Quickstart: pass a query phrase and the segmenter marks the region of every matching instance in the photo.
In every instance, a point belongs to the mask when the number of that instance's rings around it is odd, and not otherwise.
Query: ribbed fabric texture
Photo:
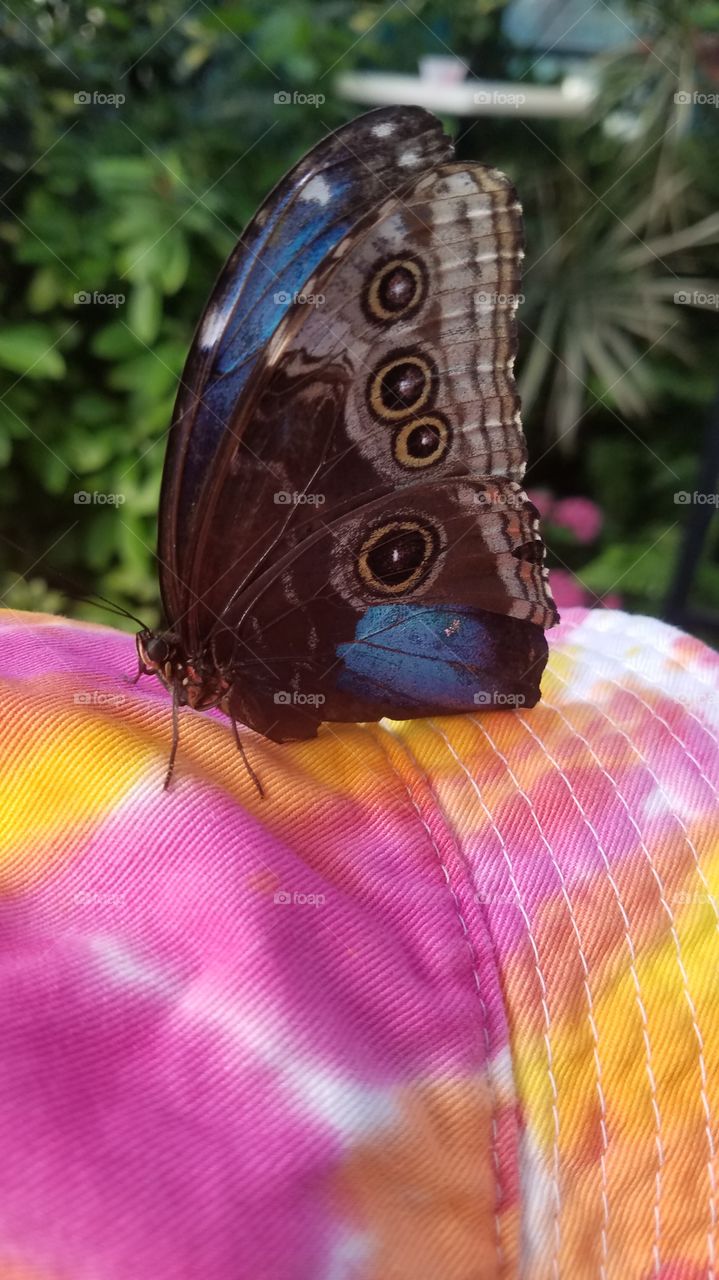
[[[699,643],[653,620],[574,610],[553,633],[543,701],[536,709],[383,725],[325,727],[315,742],[278,746],[246,732],[243,739],[268,795],[263,802],[248,779],[223,716],[183,711],[177,772],[170,792],[161,790],[170,742],[170,699],[153,679],[128,684],[136,668],[133,638],[107,629],[25,614],[0,614],[3,730],[0,742],[0,1280],[585,1280],[716,1280],[719,1189],[719,658]]]

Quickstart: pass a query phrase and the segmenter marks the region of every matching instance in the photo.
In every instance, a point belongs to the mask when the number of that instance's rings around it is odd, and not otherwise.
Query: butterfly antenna
[[[131,612],[115,602],[111,601],[98,593],[93,593],[96,598],[88,597],[72,597],[79,601],[89,604],[97,608],[103,609],[117,616],[126,617],[139,625],[144,630],[149,630],[148,625]]]
[[[97,608],[103,609],[117,616],[128,618],[139,625],[143,630],[149,630],[146,623],[128,610],[116,602],[110,600],[99,593],[91,593],[95,598],[77,593],[81,590],[71,577],[56,569],[50,569],[52,577],[66,583],[72,592],[71,599],[79,603],[85,603]],[[2,540],[10,546],[24,555],[29,554],[27,550],[3,533]]]
[[[167,770],[163,786],[163,790],[168,790],[170,785],[173,774],[179,743],[179,709],[177,689],[177,685],[173,683],[172,722],[172,737],[170,753]]]
[[[248,773],[255,785],[259,794],[260,798],[265,799],[265,794],[262,785],[248,758],[239,734],[236,721],[233,716],[231,719],[236,744],[241,754],[243,762]]]

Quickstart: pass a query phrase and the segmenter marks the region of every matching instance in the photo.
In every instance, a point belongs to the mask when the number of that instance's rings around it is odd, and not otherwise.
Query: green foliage
[[[11,54],[0,71],[2,318],[0,325],[0,495],[6,541],[0,547],[0,596],[17,606],[57,608],[68,576],[80,595],[96,589],[156,621],[155,518],[166,431],[191,334],[218,269],[259,201],[291,163],[325,132],[357,112],[335,94],[336,74],[358,68],[414,71],[422,54],[458,51],[477,74],[533,77],[536,55],[511,53],[500,31],[502,0],[384,5],[338,0],[267,5],[251,0],[187,6],[167,0],[81,3],[19,2],[0,11],[0,37]],[[634,49],[603,68],[603,94],[595,116],[582,124],[509,120],[467,125],[461,154],[500,164],[517,180],[528,214],[528,257],[521,367],[528,395],[529,483],[592,496],[605,511],[604,533],[589,565],[571,561],[595,592],[618,590],[636,607],[658,610],[679,534],[673,491],[693,487],[701,426],[714,381],[715,314],[673,305],[673,291],[709,287],[719,177],[711,107],[691,132],[672,98],[677,87],[702,85],[701,38],[715,27],[717,4],[664,1],[655,7],[655,57]],[[602,126],[607,113],[636,115],[641,128],[633,140],[619,139]],[[320,106],[276,104],[279,90],[325,95]],[[704,598],[719,596],[709,567],[699,581]],[[116,501],[76,502],[77,493],[119,496]],[[93,617],[87,605],[69,603],[71,612]]]

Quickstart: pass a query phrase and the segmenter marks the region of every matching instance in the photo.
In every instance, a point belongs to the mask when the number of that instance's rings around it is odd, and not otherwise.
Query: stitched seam
[[[670,663],[695,681],[700,687],[710,690],[713,694],[717,694],[717,682],[713,683],[702,678],[695,669],[689,667],[667,648],[660,646],[643,631],[633,630],[629,624],[620,628],[612,628],[611,633],[620,635],[623,643],[629,638],[641,643],[644,647],[666,662]],[[581,634],[574,638],[567,638],[566,644],[567,648],[576,643],[577,647],[586,648],[599,655],[605,656],[605,651],[597,646],[584,644],[585,635]],[[685,633],[677,629],[668,627],[657,620],[651,620],[653,624],[652,631],[661,628],[662,632],[667,631],[671,642],[685,638]],[[583,627],[582,632],[587,631],[589,636],[600,634],[609,634],[609,630],[600,633]],[[633,667],[628,668],[637,674],[643,674]],[[628,615],[622,615],[624,620],[628,620]]]
[[[671,934],[675,949],[685,997],[698,1047],[698,1057],[701,1083],[700,1096],[705,1119],[705,1130],[708,1148],[707,1176],[709,1187],[709,1211],[710,1225],[707,1237],[707,1249],[709,1264],[707,1280],[715,1280],[716,1274],[715,1267],[717,1214],[716,1191],[716,1154],[712,1126],[712,1115],[708,1092],[708,1082],[703,1035],[699,1026],[696,1010],[690,990],[681,947],[672,910],[668,902],[655,864],[634,820],[627,809],[627,813],[638,835],[660,893],[660,901],[669,921]],[[715,921],[719,931],[719,911],[715,900],[709,892],[707,883],[701,869],[699,854],[680,815],[671,809],[671,801],[657,775],[643,754],[611,716],[597,704],[596,709],[625,740],[639,759],[670,806],[670,812],[682,829],[685,841],[692,855],[695,866],[705,887],[715,915]],[[612,680],[613,684],[620,688],[616,681]],[[651,713],[652,708],[644,704]],[[563,678],[559,677],[560,681],[566,684]]]
[[[636,952],[631,938],[629,922],[607,860],[606,863],[607,872],[620,909],[625,927],[625,935],[630,951],[630,969],[636,992],[636,998],[643,1026],[643,1034],[646,1056],[646,1066],[651,1096],[651,1102],[655,1126],[655,1142],[657,1153],[657,1168],[655,1176],[655,1192],[653,1208],[654,1228],[654,1241],[652,1251],[655,1276],[659,1276],[661,1268],[661,1202],[664,1164],[666,1159],[662,1137],[662,1124],[653,1065],[653,1058],[646,1011],[636,968]],[[602,772],[626,807],[614,781],[585,737],[573,726],[560,709],[544,698],[544,705],[555,712],[566,726],[587,748]],[[578,699],[572,705],[578,705]]]
[[[492,1047],[490,1041],[488,1011],[482,990],[478,957],[455,890],[452,884],[449,869],[444,861],[435,837],[424,817],[411,788],[399,772],[381,740],[366,726],[362,726],[381,750],[390,768],[403,787],[429,840],[447,886],[469,956],[474,985],[480,1004],[486,1063],[484,1068],[490,1095],[490,1141],[493,1172],[493,1221],[498,1273],[499,1278],[504,1274],[505,1253],[502,1241],[502,1225],[500,1211],[502,1199],[502,1183],[498,1147],[498,1128],[497,1124],[498,1100],[492,1073]],[[452,845],[456,848],[456,842],[427,774],[420,766],[407,744],[380,721],[377,727],[399,744],[417,779],[424,784],[433,799],[445,833]]]
[[[601,1246],[601,1257],[599,1267],[600,1280],[606,1280],[607,1273],[609,1212],[607,1166],[608,1135],[606,1102],[593,995],[589,980],[589,968],[583,943],[575,912],[567,891],[565,879],[532,806],[532,815],[558,875],[575,936],[583,973],[583,983],[588,1009],[588,1017],[593,1043],[593,1054],[596,1077],[596,1087],[600,1110],[600,1127],[602,1146],[600,1157],[600,1196],[602,1207]],[[516,715],[519,721],[537,744],[563,781],[590,831],[597,842],[597,837],[578,798],[572,785],[561,766],[543,742],[521,715]]]
[[[523,902],[515,874],[513,861],[499,827],[481,795],[478,784],[440,727],[432,721],[427,721],[443,740],[472,787],[500,843],[510,879],[533,955],[533,965],[540,989],[540,999],[545,1027],[543,1039],[547,1058],[547,1068],[552,1098],[553,1142],[553,1169],[552,1180],[554,1204],[553,1217],[553,1229],[555,1242],[554,1271],[555,1280],[559,1280],[557,1261],[561,1241],[559,1234],[559,1119],[557,1103],[558,1094],[554,1070],[553,1054],[551,1042],[551,1020],[547,999],[547,987],[540,961],[538,948],[529,917]]]
[[[719,799],[719,793],[686,743],[672,729],[668,722],[630,686],[620,684],[607,674],[592,667],[598,679],[610,681],[625,693],[629,693],[643,704],[657,720],[661,722],[696,768],[699,775],[710,790],[715,798]],[[610,654],[598,649],[582,646],[583,652],[592,654],[603,660],[608,660],[625,671],[629,671],[650,686],[666,696],[666,690],[643,672],[634,667],[628,667]],[[683,710],[710,739],[719,750],[719,739],[703,721],[683,701],[678,700]],[[711,689],[715,695],[718,691],[710,686],[703,686]]]

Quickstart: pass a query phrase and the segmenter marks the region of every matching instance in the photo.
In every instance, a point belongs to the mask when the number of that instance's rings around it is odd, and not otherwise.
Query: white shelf
[[[334,83],[338,95],[345,99],[369,105],[416,105],[441,114],[464,117],[486,116],[521,117],[577,117],[585,113],[595,97],[591,82],[575,76],[569,77],[559,86],[539,86],[523,82],[493,81],[475,79],[449,83],[427,77],[381,72],[353,72],[339,75]]]

